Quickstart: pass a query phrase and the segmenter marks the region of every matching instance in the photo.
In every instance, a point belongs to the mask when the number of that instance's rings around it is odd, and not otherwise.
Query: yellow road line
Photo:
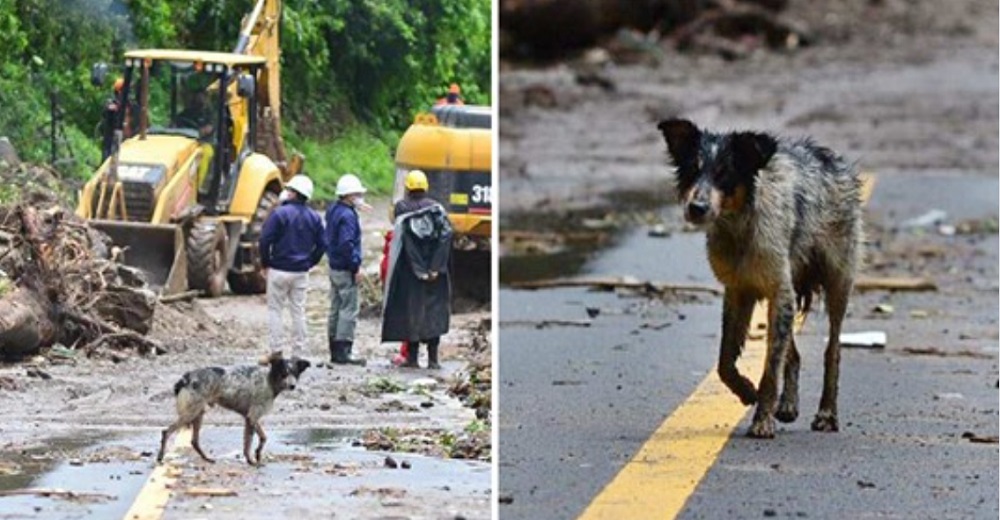
[[[179,446],[189,445],[191,440],[191,430],[186,428],[176,433],[165,458],[165,462],[156,466],[125,515],[123,520],[157,520],[162,517],[172,492],[172,486],[181,472],[170,460],[169,455],[176,453]]]
[[[730,390],[726,388],[714,370],[699,385],[693,394],[662,423],[633,458],[594,499],[579,519],[674,518],[681,511],[688,498],[713,464],[735,428],[748,410]],[[753,381],[759,380],[763,365],[766,339],[748,339],[739,364],[741,372]],[[755,332],[758,323],[766,323],[766,305],[760,304],[755,307],[750,329]]]
[[[699,385],[693,394],[661,424],[633,458],[592,501],[579,518],[583,520],[603,519],[644,518],[671,519],[678,515],[693,492],[718,457],[734,430],[749,410],[724,385],[713,370]],[[752,381],[759,381],[766,352],[766,334],[761,334],[759,325],[767,322],[767,303],[761,302],[755,307],[743,355],[738,363],[741,372]],[[861,199],[863,204],[869,200],[875,188],[875,175],[867,172],[862,173]],[[804,324],[804,316],[798,315],[795,324],[796,333]]]

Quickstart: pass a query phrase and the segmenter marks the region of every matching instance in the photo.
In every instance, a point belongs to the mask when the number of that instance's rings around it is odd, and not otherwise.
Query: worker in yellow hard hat
[[[457,83],[451,83],[446,95],[437,100],[436,105],[464,105],[464,102],[461,97],[461,89]]]
[[[423,171],[414,169],[408,172],[404,180],[405,196],[394,204],[393,213],[394,219],[398,223],[408,215],[435,206],[440,207],[439,203],[427,195],[429,188],[429,183],[426,175]],[[440,368],[438,357],[438,349],[440,336],[424,337],[419,333],[409,334],[404,334],[399,353],[393,360],[393,364],[411,368],[418,368],[419,343],[425,343],[427,347],[428,368],[433,369]],[[384,255],[381,268],[382,282],[386,282],[387,273],[390,269],[390,247],[394,237],[394,230],[389,230],[385,236]],[[413,287],[409,285],[403,285],[398,287],[390,294],[387,287],[384,293],[395,300],[405,299],[412,304],[417,304],[419,299],[412,299],[407,293],[411,292]],[[437,282],[438,273],[434,273],[434,280],[424,280],[425,284]]]

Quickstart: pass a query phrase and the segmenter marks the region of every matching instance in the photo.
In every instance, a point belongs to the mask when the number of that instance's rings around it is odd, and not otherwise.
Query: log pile
[[[0,163],[0,181],[4,187],[16,187],[0,193],[0,358],[17,359],[32,355],[57,343],[70,346],[90,355],[102,348],[135,348],[141,353],[161,350],[157,343],[145,337],[151,326],[157,295],[147,287],[141,272],[115,261],[116,252],[105,235],[92,228],[69,209],[61,182],[52,171],[44,167],[9,163]]]
[[[613,47],[624,45],[654,46],[658,52],[663,48],[686,52],[709,52],[730,59],[742,58],[758,48],[788,49],[807,44],[812,39],[809,31],[801,24],[784,16],[781,12],[787,6],[787,0],[549,0],[500,0],[501,56],[506,59],[557,59],[575,51],[598,45]],[[642,36],[636,41],[635,34]]]

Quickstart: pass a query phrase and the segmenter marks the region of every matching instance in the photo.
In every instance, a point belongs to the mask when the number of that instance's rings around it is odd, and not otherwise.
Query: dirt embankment
[[[754,44],[753,36],[736,40],[750,50],[737,60],[710,49],[678,49],[661,33],[623,30],[602,38],[593,46],[560,55],[560,60],[524,61],[517,53],[502,54],[500,87],[501,213],[503,235],[519,226],[518,214],[552,213],[557,216],[585,208],[611,209],[634,202],[608,197],[623,192],[638,194],[650,205],[673,198],[662,140],[654,126],[661,117],[685,116],[710,129],[755,128],[793,135],[809,135],[860,162],[862,168],[883,173],[942,171],[983,175],[995,172],[997,141],[996,122],[997,6],[982,0],[966,0],[954,3],[853,0],[830,3],[789,1],[780,16],[797,22],[810,37],[808,45],[778,49]],[[628,43],[640,35],[642,45]]]

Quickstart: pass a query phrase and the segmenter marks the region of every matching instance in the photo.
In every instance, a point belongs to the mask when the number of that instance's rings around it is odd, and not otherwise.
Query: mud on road
[[[282,394],[262,422],[269,437],[263,470],[248,468],[242,459],[242,422],[236,414],[215,408],[206,415],[202,445],[219,463],[206,466],[187,445],[168,457],[178,476],[165,518],[198,515],[240,518],[325,514],[362,518],[403,515],[413,518],[488,518],[490,490],[490,426],[488,388],[469,388],[470,370],[489,385],[489,307],[475,302],[458,302],[450,332],[440,341],[442,370],[401,370],[390,364],[399,344],[380,344],[378,312],[368,312],[359,321],[354,354],[369,361],[365,368],[327,365],[326,324],[329,285],[325,261],[311,273],[307,307],[309,347],[299,354],[312,362],[296,389]],[[0,511],[42,518],[123,516],[151,472],[161,430],[175,419],[173,384],[185,372],[198,367],[254,363],[267,349],[266,296],[229,296],[158,305],[150,337],[162,344],[167,353],[155,357],[105,350],[89,359],[65,348],[51,349],[21,363],[0,366]],[[366,275],[377,280],[387,201],[376,201],[376,210],[363,215]],[[62,488],[75,494],[51,497],[2,495],[24,488]],[[235,497],[190,496],[184,490],[209,487],[233,490]],[[410,468],[389,468],[384,461],[388,456]],[[294,502],[274,498],[296,496]]]

